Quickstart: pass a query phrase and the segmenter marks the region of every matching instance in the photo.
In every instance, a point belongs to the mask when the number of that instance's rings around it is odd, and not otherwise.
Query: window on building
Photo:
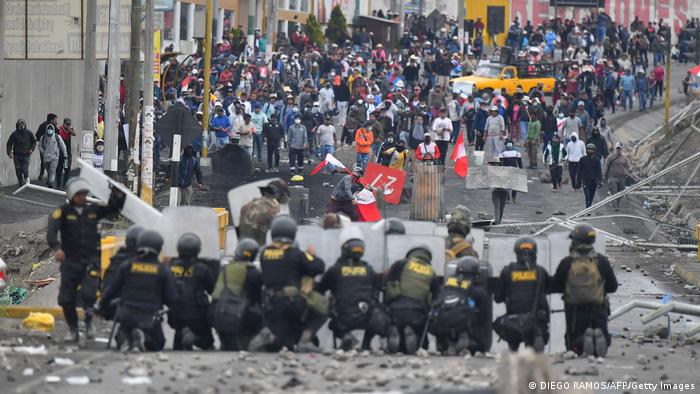
[[[289,4],[288,9],[291,10],[299,10],[299,4],[300,0],[289,0]]]
[[[162,32],[164,40],[173,40],[174,11],[170,10],[165,10],[167,11],[163,11],[163,19]]]
[[[184,3],[180,3],[180,35],[179,39],[185,42],[188,38],[187,33],[188,33],[187,29],[188,23],[188,12],[189,4]]]
[[[310,12],[310,0],[299,0],[301,4],[300,10],[303,12]]]

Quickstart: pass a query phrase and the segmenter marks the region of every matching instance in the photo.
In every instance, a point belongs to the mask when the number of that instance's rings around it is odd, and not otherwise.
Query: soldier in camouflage
[[[469,234],[471,229],[471,215],[469,209],[462,205],[458,205],[452,212],[447,225],[448,231],[448,235],[446,239],[446,261],[468,256],[479,258],[478,254],[473,248],[473,237]]]
[[[262,245],[266,243],[266,234],[274,217],[280,213],[280,204],[284,204],[288,201],[290,196],[288,186],[281,181],[274,181],[266,186],[261,186],[260,189],[262,196],[246,204],[241,208],[240,225],[240,238],[250,238]]]

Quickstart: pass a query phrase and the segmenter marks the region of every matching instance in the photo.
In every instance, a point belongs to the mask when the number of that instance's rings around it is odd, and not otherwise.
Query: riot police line
[[[413,237],[400,220],[385,220],[381,228],[386,247],[399,249],[400,242],[405,253],[385,268],[367,248],[371,241],[359,226],[352,225],[333,230],[339,257],[325,262],[310,243],[301,248],[308,225],[299,232],[296,221],[286,214],[273,218],[265,246],[247,238],[239,240],[234,255],[218,260],[200,258],[202,241],[195,233],[182,234],[177,243],[177,257],[166,263],[160,259],[164,241],[160,233],[134,225],[127,230],[125,246],[113,257],[102,283],[102,296],[94,306],[94,312],[118,323],[115,338],[117,350],[159,351],[165,347],[164,320],[176,331],[172,346],[177,350],[214,349],[213,331],[217,332],[221,350],[277,351],[283,348],[298,351],[319,351],[319,331],[328,321],[334,345],[343,349],[372,349],[378,338],[379,348],[389,353],[411,354],[429,346],[429,333],[435,337],[436,349],[446,355],[485,352],[491,348],[493,331],[514,350],[523,344],[542,352],[550,339],[548,293],[563,293],[566,313],[565,347],[580,354],[605,356],[611,340],[606,325],[609,308],[606,294],[616,291],[617,281],[607,258],[594,250],[595,229],[581,224],[571,232],[570,255],[561,261],[553,277],[536,262],[537,242],[529,237],[520,238],[513,247],[517,258],[494,277],[489,264],[480,260],[472,245],[469,209],[457,207],[447,223],[448,235],[441,248],[419,243],[421,236]],[[71,318],[79,294],[84,307],[94,301],[94,257],[93,238],[85,237],[101,217],[118,212],[125,200],[115,188],[106,207],[89,206],[83,201],[88,189],[79,179],[68,185],[69,202],[51,215],[48,234],[49,244],[63,260],[61,264],[62,282],[59,296],[70,330],[68,341],[79,341],[77,317]],[[91,307],[86,310],[86,338],[94,336]],[[506,314],[493,320],[493,301],[506,304]],[[353,332],[362,331],[361,341]]]

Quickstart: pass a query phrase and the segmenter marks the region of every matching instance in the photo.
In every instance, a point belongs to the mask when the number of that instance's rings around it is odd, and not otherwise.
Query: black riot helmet
[[[596,238],[596,233],[595,229],[591,226],[587,224],[578,224],[572,231],[569,236],[573,243],[580,244],[588,244],[590,245],[594,243]]]
[[[475,257],[471,256],[464,256],[459,259],[455,268],[455,272],[457,276],[465,277],[466,276],[471,276],[474,272],[478,272],[479,265],[479,261]]]
[[[181,236],[178,240],[177,247],[178,254],[180,258],[194,258],[198,256],[201,250],[201,240],[196,234],[192,233],[186,233]]]
[[[430,249],[427,245],[420,245],[409,250],[405,257],[408,259],[416,259],[428,264],[431,264],[432,257],[432,253]]]
[[[387,220],[386,229],[386,233],[387,235],[392,234],[397,234],[402,235],[406,234],[406,230],[404,224],[399,219],[395,218],[389,218],[385,220]]]
[[[145,230],[142,226],[138,225],[131,225],[127,230],[125,238],[125,243],[126,249],[130,252],[137,252],[137,241],[140,234]]]
[[[236,261],[243,262],[250,262],[254,261],[257,255],[259,247],[258,243],[254,239],[248,238],[242,238],[239,242],[236,248],[234,257]]]
[[[271,237],[273,241],[291,243],[295,240],[296,236],[297,228],[297,224],[295,220],[290,216],[286,215],[281,215],[276,217],[275,217],[271,223]]]
[[[163,238],[158,232],[151,230],[145,230],[138,236],[137,243],[137,251],[142,254],[153,255],[159,255],[163,245]]]
[[[349,240],[344,243],[341,248],[341,254],[343,257],[351,259],[356,261],[361,259],[364,254],[365,250],[365,243],[363,240],[354,238]]]
[[[537,251],[537,244],[535,240],[531,237],[522,237],[517,239],[514,246],[514,251],[516,255],[518,262],[525,263],[533,263],[536,261]]]

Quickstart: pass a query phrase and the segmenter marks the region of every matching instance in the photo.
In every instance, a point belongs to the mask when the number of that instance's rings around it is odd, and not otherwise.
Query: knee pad
[[[391,320],[388,314],[381,308],[375,306],[370,313],[370,316],[367,325],[367,330],[380,335],[385,336],[389,326],[391,324]]]

